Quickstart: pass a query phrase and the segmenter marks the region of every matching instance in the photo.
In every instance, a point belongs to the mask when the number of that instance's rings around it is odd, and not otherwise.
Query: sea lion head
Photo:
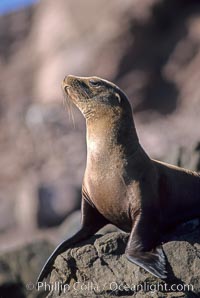
[[[81,77],[69,75],[62,81],[62,87],[64,91],[72,102],[77,106],[82,113],[86,119],[93,118],[101,118],[107,115],[115,114],[122,115],[126,110],[126,114],[132,114],[131,108],[126,95],[121,89],[114,84],[104,79],[95,76],[89,77]]]

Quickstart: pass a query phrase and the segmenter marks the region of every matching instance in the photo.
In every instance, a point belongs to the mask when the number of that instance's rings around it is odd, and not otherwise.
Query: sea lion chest
[[[118,159],[113,160],[104,156],[102,161],[102,157],[98,161],[91,159],[87,165],[84,178],[84,186],[86,189],[90,200],[101,214],[108,220],[113,224],[126,231],[131,231],[132,221],[130,214],[130,210],[131,208],[127,193],[128,189],[123,177],[122,162]]]

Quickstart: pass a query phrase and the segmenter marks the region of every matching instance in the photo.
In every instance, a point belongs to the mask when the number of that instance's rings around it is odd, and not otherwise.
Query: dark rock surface
[[[43,241],[38,241],[14,250],[10,252],[4,253],[0,255],[0,297],[3,298],[13,297],[18,298],[27,298],[25,297],[34,298],[41,298],[46,296],[45,292],[36,290],[35,285],[36,279],[40,270],[53,248],[53,247],[50,243]]]
[[[199,297],[200,293],[200,288],[199,284],[200,276],[200,227],[197,221],[197,227],[188,225],[188,231],[185,233],[179,229],[174,235],[168,235],[169,239],[163,244],[163,248],[168,260],[167,265],[169,276],[166,283],[154,277],[141,268],[129,262],[125,257],[124,252],[128,238],[128,234],[120,232],[111,233],[104,235],[96,235],[88,240],[58,256],[54,264],[55,268],[52,272],[50,282],[54,285],[58,283],[62,284],[63,288],[60,293],[54,288],[48,296],[48,298],[61,297],[101,297],[119,297],[161,297]]]

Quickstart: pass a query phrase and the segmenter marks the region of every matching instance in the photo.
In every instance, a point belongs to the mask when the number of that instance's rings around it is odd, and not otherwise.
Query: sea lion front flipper
[[[162,279],[166,279],[167,277],[165,256],[161,245],[158,246],[159,240],[159,232],[158,228],[159,226],[153,218],[149,218],[147,213],[145,217],[143,213],[143,216],[140,215],[136,221],[136,223],[133,228],[131,233],[129,239],[126,249],[126,255],[128,260],[140,266],[155,276]]]
[[[56,248],[47,260],[40,273],[37,280],[37,284],[47,277],[51,270],[53,266],[53,264],[57,256],[65,251],[73,245],[80,242],[81,241],[83,241],[93,235],[102,227],[108,223],[108,222],[98,211],[95,207],[90,205],[88,201],[89,200],[86,200],[84,195],[83,193],[82,206],[82,226],[80,230],[73,236],[72,237],[65,240],[59,245]]]
[[[155,276],[162,279],[166,279],[167,277],[167,273],[165,268],[166,264],[165,257],[161,246],[157,247],[153,250],[149,252],[142,252],[138,253],[134,252],[132,256],[131,252],[126,254],[128,260],[143,268]]]

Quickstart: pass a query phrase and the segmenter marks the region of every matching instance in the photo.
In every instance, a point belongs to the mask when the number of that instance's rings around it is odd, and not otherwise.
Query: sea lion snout
[[[75,93],[79,94],[82,91],[87,87],[87,84],[83,81],[87,81],[84,78],[78,77],[71,75],[67,75],[62,82],[62,87],[69,96],[68,91],[70,88],[71,93]]]
[[[62,87],[65,88],[67,87],[68,88],[73,85],[74,81],[78,80],[78,77],[76,77],[72,75],[68,75],[67,77],[66,75],[62,82]]]
[[[70,86],[67,82],[67,75],[63,80],[61,84],[62,89],[68,94],[68,90],[70,87]]]
[[[78,77],[71,75],[69,75],[64,78],[64,82],[69,86],[71,86],[72,85],[74,81],[78,80]]]
[[[77,89],[81,87],[81,84],[85,83],[83,84],[86,84],[82,86],[86,86],[88,85],[87,82],[88,81],[87,78],[83,77],[80,77],[72,75],[69,75],[65,77],[63,81],[63,84],[68,86]]]

